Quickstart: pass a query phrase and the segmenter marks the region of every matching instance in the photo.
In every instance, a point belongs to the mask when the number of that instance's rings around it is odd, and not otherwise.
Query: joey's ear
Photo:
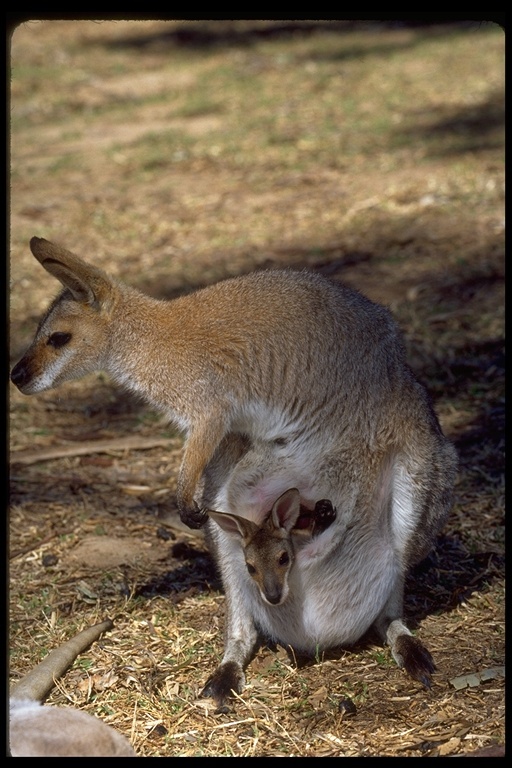
[[[226,532],[246,540],[253,536],[259,527],[254,522],[230,513],[223,513],[216,511],[208,510],[208,515]]]
[[[294,527],[300,514],[300,494],[297,489],[293,488],[288,490],[279,497],[274,504],[271,511],[272,521],[276,528],[283,528],[288,532]]]
[[[87,304],[100,304],[106,301],[112,292],[112,282],[108,275],[98,268],[88,264],[71,252],[42,238],[33,237],[30,241],[30,248],[35,257],[46,270],[61,282],[64,287],[70,290],[75,300]]]

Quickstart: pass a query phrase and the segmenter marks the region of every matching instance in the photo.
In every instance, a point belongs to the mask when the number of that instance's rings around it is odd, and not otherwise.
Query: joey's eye
[[[58,349],[66,345],[70,340],[72,336],[71,333],[61,332],[56,332],[51,334],[47,342],[48,345]]]
[[[283,566],[288,564],[290,562],[290,558],[287,552],[283,552],[280,556],[278,561],[279,565]]]
[[[250,575],[254,575],[256,573],[256,569],[252,564],[248,563],[247,563],[247,569]]]

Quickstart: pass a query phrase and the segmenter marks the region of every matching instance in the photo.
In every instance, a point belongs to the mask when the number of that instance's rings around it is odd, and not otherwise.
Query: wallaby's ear
[[[284,528],[288,533],[294,527],[300,514],[300,494],[297,489],[293,488],[288,490],[279,497],[273,505],[271,513],[273,525],[277,528]]]
[[[249,539],[255,534],[259,527],[254,522],[230,513],[224,513],[208,510],[208,515],[225,531],[230,534],[235,535],[241,538],[245,541]]]
[[[33,237],[30,241],[30,248],[35,257],[46,270],[61,282],[64,287],[70,290],[76,301],[92,305],[103,303],[111,294],[112,283],[109,277],[101,270],[87,263],[71,252],[42,238]]]

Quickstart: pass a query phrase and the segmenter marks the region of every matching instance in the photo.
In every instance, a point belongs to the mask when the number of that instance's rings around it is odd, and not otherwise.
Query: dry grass
[[[494,26],[382,26],[273,28],[268,24],[34,22],[15,31],[12,43],[11,260],[11,356],[14,363],[32,335],[37,319],[58,286],[31,258],[26,244],[33,234],[56,240],[154,295],[170,297],[225,276],[267,265],[305,266],[342,279],[390,306],[404,330],[413,366],[432,393],[445,431],[455,441],[462,461],[453,512],[433,556],[409,578],[406,614],[434,655],[438,669],[432,689],[426,692],[401,672],[375,638],[309,663],[291,659],[285,649],[262,649],[248,669],[246,688],[229,715],[217,715],[199,693],[221,655],[224,597],[202,538],[178,525],[173,500],[182,440],[140,403],[114,389],[100,374],[30,399],[10,388],[10,674],[13,682],[67,636],[109,615],[116,627],[79,659],[50,696],[50,704],[71,704],[97,715],[129,737],[140,756],[455,756],[504,742],[504,376],[503,35]],[[457,689],[450,680],[487,669],[496,675],[471,678],[474,685]],[[342,708],[347,698],[356,705],[355,715]]]

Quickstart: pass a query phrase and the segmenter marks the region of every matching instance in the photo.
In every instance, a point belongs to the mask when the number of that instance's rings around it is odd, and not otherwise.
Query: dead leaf
[[[438,756],[441,756],[450,754],[460,746],[461,740],[462,739],[455,737],[449,739],[449,741],[444,743],[439,746],[438,751]]]
[[[475,687],[488,680],[497,678],[498,677],[505,677],[505,666],[500,666],[498,667],[485,669],[480,672],[471,673],[453,678],[450,680],[450,684],[458,690],[468,687]]]
[[[320,705],[320,704],[324,702],[327,696],[327,689],[325,686],[321,686],[321,687],[308,697],[308,699],[312,705],[316,707]]]
[[[94,690],[99,691],[110,688],[115,685],[119,678],[112,669],[105,674],[101,675],[97,674],[93,675],[93,684]]]

